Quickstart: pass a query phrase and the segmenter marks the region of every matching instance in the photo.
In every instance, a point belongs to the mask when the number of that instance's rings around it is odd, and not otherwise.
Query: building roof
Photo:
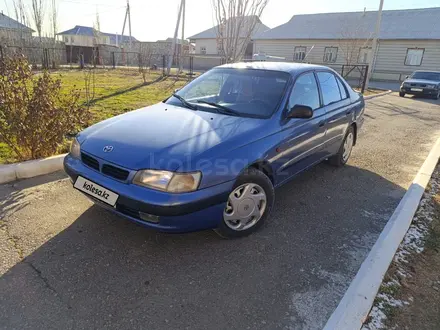
[[[378,11],[368,11],[364,12],[328,13],[320,14],[298,15],[292,17],[288,22],[263,33],[254,39],[350,39],[354,38],[367,39],[371,38],[374,33],[377,16]],[[440,8],[426,8],[424,9],[394,10],[383,11],[380,34],[378,39],[440,39]]]
[[[259,62],[243,62],[227,64],[219,66],[218,68],[248,69],[266,70],[275,71],[280,71],[290,73],[297,73],[303,71],[307,69],[329,69],[328,67],[317,65],[300,63],[288,62],[264,62],[257,61]]]
[[[2,13],[0,13],[0,28],[11,29],[21,30],[32,33],[34,30],[19,22],[9,17]]]
[[[110,34],[112,33],[99,32],[93,28],[91,27],[77,25],[73,28],[59,33],[56,35],[76,35],[93,36],[97,33],[102,36],[109,36],[111,40],[115,43],[116,39],[116,35],[117,37],[119,42],[121,42],[121,35],[120,35],[116,33]],[[130,41],[130,37],[125,35],[124,35],[122,40],[124,43]],[[131,40],[136,42],[138,40],[132,36]]]
[[[253,20],[257,20],[257,22],[255,28],[251,37],[253,38],[254,37],[270,29],[270,28],[262,23],[260,19],[256,16],[247,16],[243,18],[245,19],[245,25],[253,23]],[[192,36],[188,39],[192,40],[197,39],[213,39],[217,38],[217,34],[219,27],[219,25],[218,25],[211,28]],[[236,20],[241,19],[239,18],[235,18]],[[229,21],[233,19],[228,20]],[[225,24],[228,25],[228,23]]]

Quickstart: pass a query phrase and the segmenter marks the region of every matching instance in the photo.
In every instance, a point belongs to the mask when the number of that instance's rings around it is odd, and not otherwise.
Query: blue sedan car
[[[185,232],[214,228],[222,237],[237,237],[247,235],[259,228],[270,215],[275,196],[274,188],[287,182],[297,174],[324,160],[336,166],[343,166],[349,158],[363,120],[364,104],[363,96],[353,91],[339,74],[327,67],[303,64],[258,62],[230,64],[216,67],[191,82],[161,103],[114,117],[94,125],[79,133],[72,144],[70,154],[65,158],[64,166],[75,187],[99,205],[144,226],[167,232]]]

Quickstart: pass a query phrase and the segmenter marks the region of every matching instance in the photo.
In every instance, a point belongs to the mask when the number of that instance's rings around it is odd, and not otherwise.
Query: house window
[[[363,47],[365,48],[360,48],[358,63],[363,64],[368,64],[370,61],[372,53],[372,49],[369,47]]]
[[[324,53],[324,57],[323,59],[324,63],[332,63],[336,62],[336,60],[338,49],[337,47],[325,47]]]
[[[405,60],[405,65],[408,66],[420,66],[422,63],[422,61],[424,53],[424,49],[420,49],[414,48],[416,49],[407,49],[407,52]]]
[[[303,61],[305,59],[306,55],[306,47],[298,46],[294,48],[294,53],[293,60],[296,61]]]
[[[72,45],[75,41],[74,42],[74,38],[72,35],[70,38],[70,42]]]
[[[63,41],[68,43],[69,41],[69,37],[67,36],[63,36]]]
[[[204,46],[203,45],[200,49],[200,53],[204,55],[206,54],[206,47]]]

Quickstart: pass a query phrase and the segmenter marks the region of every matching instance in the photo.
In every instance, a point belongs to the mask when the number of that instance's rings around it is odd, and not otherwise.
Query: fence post
[[[1,45],[0,46],[0,60],[3,61],[4,57],[3,53],[3,49]]]
[[[363,83],[362,81],[361,93],[363,94],[365,90],[365,88],[368,88],[368,86],[366,86],[367,79],[369,67],[370,66],[366,65],[364,70]]]
[[[115,69],[116,64],[115,61],[115,52],[111,52],[112,64],[113,69]]]
[[[194,66],[193,60],[194,62],[194,57],[192,56],[190,56],[190,68],[189,72],[190,71],[189,73],[191,78],[193,77],[193,73],[194,69],[193,64]]]
[[[166,59],[165,55],[162,55],[162,73],[164,77],[165,75],[165,69],[166,63]]]

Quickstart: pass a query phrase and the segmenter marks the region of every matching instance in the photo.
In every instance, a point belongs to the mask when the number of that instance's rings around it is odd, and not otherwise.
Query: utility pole
[[[131,14],[129,0],[127,0],[127,10],[129,26],[129,46],[131,50],[132,43],[132,39],[131,22]]]
[[[376,22],[375,32],[374,37],[372,43],[372,53],[370,57],[368,65],[369,65],[365,87],[368,88],[369,83],[371,76],[375,60],[378,41],[379,36],[381,27],[382,13],[383,6],[384,2],[384,0],[380,0],[380,4]]]
[[[132,43],[131,26],[131,20],[130,7],[129,0],[127,0],[127,5],[124,20],[122,32],[121,39],[121,47],[124,41],[123,37],[124,35],[126,23],[128,18],[129,37],[129,47],[131,48]]]
[[[181,3],[178,12],[178,16],[175,31],[171,48],[168,56],[167,73],[169,76],[171,68],[173,59],[173,55],[175,54],[176,44],[178,33],[180,23],[180,19],[182,15],[183,6],[184,4],[184,0],[181,0]]]
[[[180,71],[184,70],[183,69],[184,51],[184,43],[185,37],[184,39],[185,27],[185,18],[186,4],[186,0],[182,0],[183,9],[182,12],[182,33],[180,51]]]

